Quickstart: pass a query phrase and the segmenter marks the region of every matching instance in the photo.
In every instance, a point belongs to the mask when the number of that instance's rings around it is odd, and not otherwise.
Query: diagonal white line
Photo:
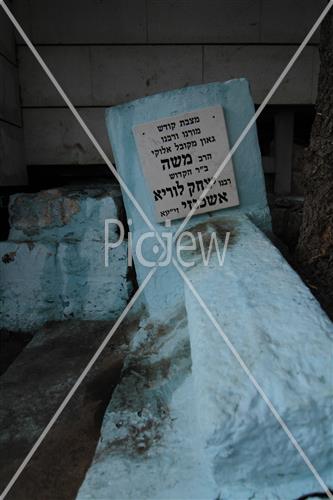
[[[146,223],[152,230],[166,253],[166,247],[164,242],[127,186],[82,118],[38,52],[3,0],[0,0],[0,5],[4,10],[11,21],[57,90],[80,125],[92,142],[97,150],[132,202]],[[4,499],[15,483],[63,411],[92,367],[119,326],[157,269],[157,265],[148,274],[143,282],[127,305],[123,312],[119,317],[109,333],[91,359],[70,391],[59,407],[50,421],[4,490],[0,496],[0,500]]]
[[[218,179],[221,173],[245,138],[250,130],[257,120],[270,100],[277,90],[286,76],[289,72],[316,31],[326,16],[333,5],[333,0],[330,0],[329,2],[316,21],[313,26],[284,69],[251,119],[231,149],[228,154],[211,179],[211,180],[190,211],[180,225],[174,235],[174,241],[180,234],[187,223],[194,214],[203,199],[207,194],[216,180]]]
[[[73,114],[119,182],[149,227],[152,228],[158,240],[166,252],[166,248],[164,243],[124,182],[79,114],[76,110],[59,84],[21,27],[4,2],[4,0],[0,0],[0,4],[45,71]],[[197,201],[174,235],[175,240],[183,229],[198,207],[200,203],[233,155],[283,80],[294,64],[320,24],[328,13],[333,4],[333,0],[330,1],[290,61],[240,136],[227,156],[214,175],[210,183]],[[241,358],[212,315],[183,272],[179,267],[177,262],[173,258],[173,263],[205,311],[224,339],[234,355],[241,365],[277,420],[285,431],[287,435],[326,493],[329,499],[333,499],[332,495],[316,470],[309,460],[276,410]],[[1,496],[0,500],[4,498],[3,494],[7,494],[32,456],[43,440],[45,436],[63,410],[69,400],[68,400],[54,421],[49,427],[41,441],[38,440],[29,454]],[[157,269],[155,266],[148,275],[129,304],[133,305],[133,300],[143,285],[146,284]],[[84,377],[78,383],[71,397],[77,389]],[[108,336],[110,339],[114,332],[110,332]]]
[[[35,47],[4,1],[5,0],[0,0],[0,4],[3,9],[17,30],[52,83],[61,96],[79,124],[91,141],[103,160],[109,168],[135,207],[138,211],[145,222],[154,233],[161,246],[165,251],[165,244],[159,234],[130,190],[118,172],[85,122],[59,83],[56,79]]]
[[[102,352],[131,308],[139,297],[146,286],[156,271],[157,270],[157,266],[150,271],[125,308],[117,320],[108,334],[92,357],[71,389],[60,405],[47,425],[25,458],[0,496],[0,500],[3,500],[9,492],[37,450],[44,440],[48,433],[56,422],[87,375]]]
[[[327,496],[331,500],[333,500],[333,496],[329,489],[314,466],[309,459],[276,409],[261,386],[257,381],[236,349],[215,318],[189,279],[179,265],[177,261],[173,258],[172,261],[178,272],[200,305],[227,345],[231,352],[238,362],[243,370],[250,380],[259,394],[263,399],[271,412],[278,422],[310,470],[313,474]]]

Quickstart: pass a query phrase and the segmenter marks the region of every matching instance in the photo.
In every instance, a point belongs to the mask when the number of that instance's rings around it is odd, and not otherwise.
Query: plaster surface
[[[78,495],[79,500],[112,498],[125,500],[141,498],[173,500],[199,499],[204,500],[290,500],[321,489],[229,351],[227,346],[173,267],[159,268],[144,293],[148,316],[134,335],[130,355],[106,414],[95,458]],[[194,217],[190,225],[208,234],[219,227],[219,237],[229,229],[231,237],[224,266],[220,268],[215,255],[208,266],[204,266],[197,254],[195,266],[187,271],[188,276],[259,382],[328,484],[332,487],[332,427],[330,422],[332,386],[332,325],[312,295],[263,232],[271,228],[256,132],[254,127],[234,156],[234,165],[240,199],[240,207]],[[153,205],[136,152],[132,130],[135,125],[210,105],[221,104],[225,111],[230,143],[234,143],[254,112],[248,84],[244,79],[166,92],[108,110],[106,120],[119,172],[152,221]],[[134,241],[149,229],[124,193],[127,216],[133,220]],[[138,282],[142,282],[148,270],[135,260]],[[156,242],[153,238],[147,242],[146,256],[157,258],[152,249]],[[174,232],[180,223],[174,222],[168,230]],[[154,223],[155,231],[166,230],[163,226]]]
[[[223,83],[215,83],[184,88],[155,95],[110,108],[106,111],[106,123],[118,171],[121,176],[151,221],[154,221],[154,206],[152,196],[145,179],[135,143],[133,128],[140,124],[210,106],[219,105],[223,107],[231,148],[255,112],[248,83],[244,78]],[[233,157],[233,163],[240,201],[240,207],[221,210],[216,212],[195,217],[191,224],[207,220],[212,216],[217,217],[222,213],[230,215],[239,211],[250,214],[263,229],[270,229],[270,217],[266,197],[260,153],[255,126],[253,127]],[[146,304],[150,314],[158,321],[169,316],[180,300],[184,299],[180,277],[172,265],[158,269],[145,292]],[[124,191],[123,194],[126,213],[133,221],[132,229],[134,245],[143,232],[151,231]],[[157,242],[155,238],[148,239],[144,248],[144,254],[147,259],[154,261],[159,256],[153,253],[153,247]],[[149,269],[143,266],[135,258],[135,265],[139,283],[143,281]],[[165,231],[164,224],[153,223],[154,230],[159,233]],[[180,221],[173,221],[170,229],[173,234],[180,225]],[[172,287],[173,293],[169,293]]]
[[[247,366],[324,480],[331,486],[333,479],[333,432],[332,419],[333,405],[332,394],[333,372],[332,357],[333,325],[309,290],[263,233],[245,215],[233,220],[234,237],[230,241],[224,266],[220,267],[215,257],[208,267],[196,266],[187,271],[187,276]],[[189,289],[185,286],[185,298],[189,328],[196,407],[204,450],[215,479],[220,486],[223,498],[267,498],[294,499],[306,492],[319,490],[316,480],[247,376],[221,336]]]
[[[104,266],[104,220],[108,218],[120,218],[122,208],[119,188],[102,185],[94,188],[63,188],[44,191],[34,194],[19,194],[11,197],[9,210],[11,227],[8,241],[0,242],[0,304],[1,310],[0,327],[10,330],[33,330],[47,321],[66,319],[85,319],[108,320],[117,318],[126,305],[131,289],[131,285],[128,279],[127,254],[127,241],[109,251],[109,267]],[[110,239],[118,240],[114,225],[110,227]]]

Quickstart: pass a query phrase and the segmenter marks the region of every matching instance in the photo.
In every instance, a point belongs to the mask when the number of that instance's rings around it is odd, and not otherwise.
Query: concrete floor
[[[29,343],[16,358],[0,378],[0,390],[2,397],[0,412],[0,487],[2,491],[80,374],[82,370],[112,326],[109,322],[68,321],[48,324],[37,332]],[[126,322],[113,338],[43,443],[6,498],[18,500],[38,499],[49,500],[67,500],[74,499],[94,455],[104,413],[114,388],[119,380],[122,366],[127,349],[129,331],[136,326],[136,319],[132,318]]]

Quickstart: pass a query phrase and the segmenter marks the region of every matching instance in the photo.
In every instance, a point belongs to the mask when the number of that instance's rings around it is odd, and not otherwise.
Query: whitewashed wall
[[[27,179],[24,157],[23,138],[23,134],[19,94],[19,89],[18,74],[16,62],[15,43],[14,35],[11,24],[2,10],[0,8],[0,186],[17,185],[22,185],[26,183]]]
[[[79,109],[107,151],[111,154],[104,127],[104,107],[116,104],[161,91],[189,85],[244,76],[250,79],[255,103],[262,100],[325,5],[325,0],[59,0],[14,0],[15,13],[71,99]],[[18,40],[18,54],[27,161],[31,165],[80,164],[97,164],[101,162],[93,147],[81,131],[27,48]],[[272,101],[275,104],[312,104],[315,100],[318,70],[317,36],[306,49]]]

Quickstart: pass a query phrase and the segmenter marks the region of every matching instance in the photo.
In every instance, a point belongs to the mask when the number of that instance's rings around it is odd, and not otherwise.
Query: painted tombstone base
[[[291,500],[318,489],[318,484],[265,405],[185,284],[171,265],[156,271],[144,294],[147,315],[133,339],[132,352],[124,371],[124,376],[108,408],[95,458],[78,495],[79,500],[93,498],[211,500],[217,498],[228,500],[264,499]],[[222,228],[232,224],[234,235],[222,269],[215,257],[207,268],[198,262],[187,274],[270,398],[324,479],[331,486],[333,479],[330,474],[332,431],[329,418],[332,408],[328,395],[332,388],[332,371],[329,358],[332,351],[333,326],[309,291],[262,232],[271,229],[256,131],[253,127],[233,157],[233,167],[239,202],[238,206],[196,215],[189,226],[216,224]],[[119,172],[151,220],[156,222],[155,184],[145,176],[144,155],[140,154],[132,131],[157,121],[160,126],[177,121],[179,116],[194,117],[196,111],[218,106],[223,108],[230,147],[236,141],[255,111],[245,79],[181,89],[153,96],[110,109],[107,113],[107,124]],[[126,214],[133,219],[134,240],[148,229],[124,193]],[[139,285],[148,271],[136,260],[136,269]],[[173,234],[179,226],[176,219],[169,229]],[[166,228],[155,222],[154,227],[160,232]],[[148,245],[151,253],[156,241],[152,240]],[[179,144],[177,137],[172,137],[173,144]]]

